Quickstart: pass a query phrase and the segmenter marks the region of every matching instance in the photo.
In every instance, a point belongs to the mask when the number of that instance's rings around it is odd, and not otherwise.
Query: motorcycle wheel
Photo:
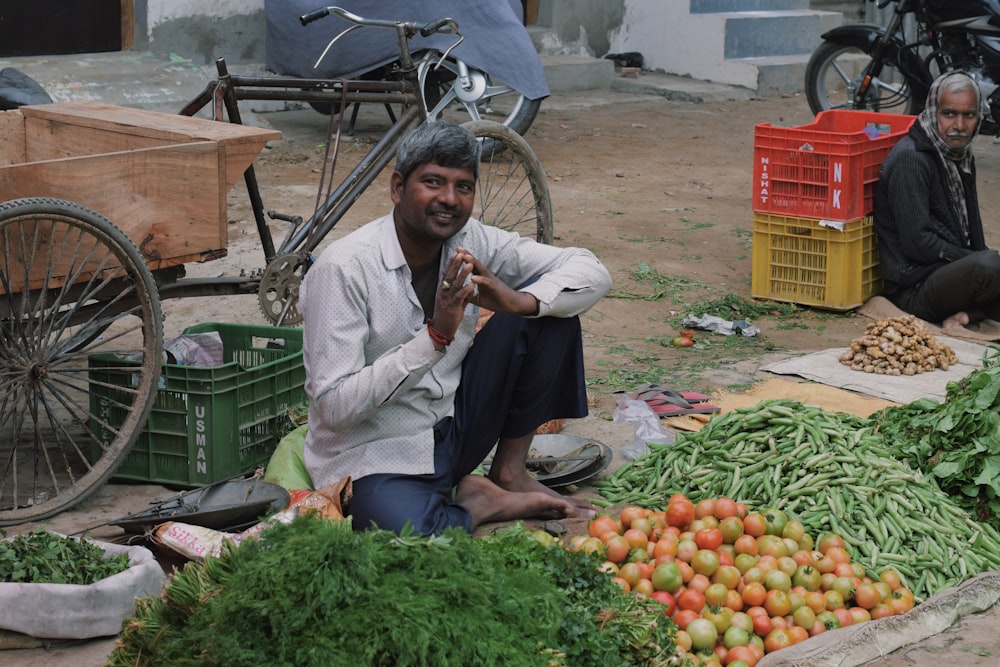
[[[873,59],[861,48],[847,44],[824,42],[812,55],[806,67],[806,96],[812,113],[833,109],[856,109],[879,112],[913,115],[919,113],[923,101],[916,99],[906,78],[892,62],[885,61],[879,77],[873,81],[864,100],[856,99],[858,88]]]
[[[541,100],[531,100],[505,84],[494,80],[488,73],[470,67],[470,86],[465,90],[458,82],[459,64],[454,58],[446,58],[436,69],[441,53],[430,51],[422,58],[418,66],[420,84],[423,90],[429,118],[433,120],[447,120],[458,123],[474,120],[491,120],[502,124],[522,135],[530,128],[540,108]]]

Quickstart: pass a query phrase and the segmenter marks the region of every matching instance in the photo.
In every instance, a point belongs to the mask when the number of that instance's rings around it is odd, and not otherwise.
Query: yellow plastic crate
[[[883,283],[879,261],[876,236],[871,216],[844,222],[838,222],[754,212],[752,271],[752,297],[788,302],[837,311],[850,311],[881,292]]]

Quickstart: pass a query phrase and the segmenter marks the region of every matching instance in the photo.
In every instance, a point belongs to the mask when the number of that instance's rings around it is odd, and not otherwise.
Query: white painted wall
[[[622,26],[611,34],[611,53],[637,51],[643,54],[646,67],[650,69],[751,88],[757,88],[757,68],[749,64],[724,60],[724,22],[718,14],[689,14],[690,0],[624,0],[625,11]]]

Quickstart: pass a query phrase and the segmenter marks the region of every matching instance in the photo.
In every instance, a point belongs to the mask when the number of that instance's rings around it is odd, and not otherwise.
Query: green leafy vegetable
[[[124,554],[109,557],[98,545],[91,542],[61,536],[42,530],[38,530],[7,540],[0,541],[0,582],[77,584],[88,585],[128,569],[130,559]]]
[[[598,568],[596,557],[555,545],[543,545],[521,526],[475,540],[459,529],[433,539],[380,531],[352,532],[350,524],[300,516],[290,526],[278,525],[204,563],[192,563],[173,575],[161,598],[138,600],[135,617],[127,622],[108,665],[218,665],[371,666],[452,665],[555,666],[666,665],[674,658],[674,626],[657,602],[624,593]]]
[[[876,415],[877,428],[894,456],[935,477],[940,487],[978,519],[1000,529],[1000,366],[990,363],[989,358],[983,358],[988,367],[975,370],[963,379],[948,384],[945,401],[940,403],[930,399],[922,399],[905,405],[887,409],[882,416]]]

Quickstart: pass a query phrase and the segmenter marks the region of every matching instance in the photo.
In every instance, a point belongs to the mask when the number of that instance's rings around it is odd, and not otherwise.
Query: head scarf
[[[971,83],[971,89],[975,91],[976,104],[981,113],[982,107],[980,90],[974,79],[965,73],[955,71],[940,76],[931,84],[925,107],[918,117],[918,122],[935,147],[945,168],[946,178],[951,202],[960,222],[964,240],[967,242],[969,237],[969,220],[964,187],[959,170],[967,174],[972,174],[973,159],[971,145],[982,123],[977,123],[967,144],[960,148],[952,147],[941,134],[938,127],[937,116],[942,92],[946,84],[958,78],[967,78]]]

